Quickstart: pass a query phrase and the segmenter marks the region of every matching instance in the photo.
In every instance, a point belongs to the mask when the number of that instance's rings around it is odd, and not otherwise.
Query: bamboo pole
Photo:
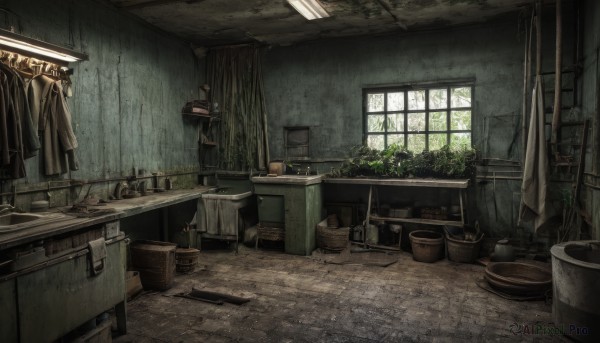
[[[555,71],[554,107],[552,122],[552,129],[551,146],[553,155],[557,156],[559,152],[558,145],[559,133],[561,121],[562,93],[562,9],[561,0],[556,0],[556,48]]]
[[[542,72],[542,14],[542,0],[538,0],[536,4],[536,17],[535,21],[536,25],[536,76],[541,76]]]
[[[215,91],[214,96],[221,104],[221,138],[220,155],[222,159],[221,168],[232,170],[258,169],[266,166],[268,159],[268,144],[266,134],[266,108],[264,100],[264,95],[262,73],[260,66],[260,53],[256,47],[239,47],[237,48],[224,48],[211,52],[207,61],[207,75]]]
[[[534,11],[532,11],[530,23],[529,27],[525,26],[525,46],[524,50],[525,55],[524,60],[524,86],[523,93],[522,116],[522,161],[524,166],[524,159],[525,161],[528,135],[527,127],[528,115],[528,108],[527,104],[529,100],[529,92],[531,77],[531,54],[532,36],[534,24]]]

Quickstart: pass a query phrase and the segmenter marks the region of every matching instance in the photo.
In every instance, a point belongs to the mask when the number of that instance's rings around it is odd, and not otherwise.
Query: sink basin
[[[12,213],[8,213],[10,214],[1,215],[0,218],[0,227],[13,225],[20,224],[28,222],[39,219],[42,217],[39,215],[34,214]]]
[[[306,185],[310,185],[314,184],[321,183],[324,175],[282,175],[274,177],[268,176],[263,176],[253,177],[252,180],[255,183],[274,183],[283,184]]]
[[[9,214],[0,215],[0,234],[5,233],[12,232],[45,224],[65,219],[69,219],[69,217],[58,213],[43,214],[21,213],[7,213]]]

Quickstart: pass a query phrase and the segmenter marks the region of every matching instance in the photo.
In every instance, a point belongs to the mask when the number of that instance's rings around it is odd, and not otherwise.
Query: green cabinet
[[[100,274],[92,276],[87,250],[73,257],[34,272],[25,274],[17,277],[17,290],[20,342],[40,342],[58,339],[80,325],[124,301],[125,297],[124,274],[125,243],[121,240],[111,244],[106,244],[107,255],[104,269]]]
[[[285,252],[298,255],[310,255],[316,247],[315,235],[316,225],[322,220],[322,185],[320,176],[296,178],[292,176],[282,176],[280,177],[253,177],[253,181],[259,204],[259,221],[276,218],[277,210],[282,202],[285,227]],[[260,211],[261,205],[261,196],[263,200],[263,212]],[[267,214],[267,218],[261,218],[261,214]],[[274,206],[268,211],[267,206]]]
[[[79,326],[114,307],[116,312],[118,329],[122,333],[126,332],[125,273],[126,248],[123,234],[106,241],[106,254],[103,271],[93,276],[87,245],[81,244],[77,249],[67,249],[64,254],[57,254],[43,262],[0,277],[0,342],[44,342],[55,341]]]

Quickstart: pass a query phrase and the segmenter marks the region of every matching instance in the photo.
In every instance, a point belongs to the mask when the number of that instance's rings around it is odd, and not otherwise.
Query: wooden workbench
[[[54,209],[40,225],[13,232],[0,233],[0,252],[26,252],[31,258],[18,255],[20,261],[27,260],[15,268],[16,261],[3,261],[14,264],[2,267],[0,278],[0,342],[23,342],[54,341],[97,315],[113,308],[117,316],[117,327],[121,333],[126,333],[125,267],[126,263],[126,247],[124,234],[112,231],[109,238],[109,227],[118,228],[120,219],[159,209],[165,209],[169,206],[196,199],[212,187],[200,187],[189,189],[168,191],[131,199],[117,200],[105,205],[87,207],[104,210],[109,209],[115,211],[92,217],[80,218],[64,213],[69,207]],[[91,274],[89,262],[90,249],[87,244],[86,235],[100,231],[106,240],[106,255],[102,272],[96,275]],[[63,244],[58,252],[47,255],[50,250],[38,250],[43,246],[64,241],[69,242],[67,249]]]
[[[116,212],[100,215],[95,217],[81,218],[66,214],[62,217],[55,220],[49,223],[13,232],[5,233],[0,233],[0,251],[13,247],[33,242],[57,235],[78,230],[87,227],[135,215],[149,211],[166,207],[191,200],[200,198],[202,193],[206,192],[212,188],[207,186],[199,186],[192,189],[174,190],[158,193],[151,193],[148,195],[130,199],[115,200],[103,206],[90,206],[99,209],[114,209]],[[64,212],[69,209],[67,207],[57,209]]]
[[[421,179],[423,178],[407,179],[375,178],[329,178],[324,180],[325,183],[334,184],[361,185],[365,185],[369,186],[367,213],[365,220],[367,224],[374,221],[393,223],[408,223],[430,225],[463,227],[465,223],[466,210],[464,204],[467,202],[465,190],[469,187],[469,179]],[[374,187],[400,187],[423,188],[444,188],[457,190],[460,207],[460,220],[442,220],[418,218],[383,217],[371,213],[371,206],[373,198],[373,191]],[[381,247],[376,244],[368,244],[366,237],[362,237],[364,246]],[[400,250],[400,246],[392,249],[394,250]],[[399,246],[401,243],[401,239],[399,239]]]

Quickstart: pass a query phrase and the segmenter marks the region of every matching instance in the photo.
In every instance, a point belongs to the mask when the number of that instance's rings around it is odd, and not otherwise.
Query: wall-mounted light
[[[85,54],[52,44],[45,42],[20,35],[6,30],[0,29],[0,49],[4,49],[26,55],[30,55],[51,62],[62,62],[61,64],[65,64],[64,62],[74,62],[82,60],[87,60],[88,56]]]
[[[330,16],[318,1],[319,0],[287,0],[289,4],[293,7],[302,15],[307,19],[310,20],[318,19],[328,17]]]

